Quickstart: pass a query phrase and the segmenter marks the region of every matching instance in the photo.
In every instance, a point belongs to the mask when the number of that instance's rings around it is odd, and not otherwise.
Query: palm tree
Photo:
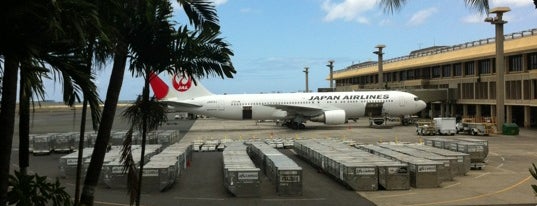
[[[392,13],[395,11],[400,10],[402,6],[406,3],[406,0],[381,0],[380,3],[381,7],[383,7],[385,11],[385,12]],[[467,6],[477,10],[479,12],[484,13],[488,13],[489,7],[489,1],[487,0],[464,0],[464,1]]]
[[[108,24],[112,25],[117,32],[113,39],[111,39],[114,44],[113,65],[110,80],[97,137],[90,163],[87,172],[81,197],[81,205],[93,205],[94,193],[108,144],[121,88],[129,49],[133,45],[129,38],[130,37],[140,32],[137,28],[141,20],[145,19],[148,5],[149,1],[115,1],[119,7],[113,9],[121,12],[116,15],[112,15],[105,19]],[[191,23],[197,28],[218,28],[218,20],[213,4],[202,0],[178,0],[188,17]],[[99,9],[106,9],[100,6]]]
[[[81,17],[96,16],[91,4],[78,0],[42,1],[24,1],[8,0],[0,2],[0,19],[9,19],[9,21],[0,21],[0,55],[3,59],[4,67],[2,86],[2,94],[0,118],[0,205],[5,205],[7,191],[10,166],[11,148],[14,129],[14,123],[19,66],[35,61],[42,65],[47,65],[47,67],[64,68],[71,70],[77,70],[76,66],[66,64],[77,62],[68,55],[78,48],[84,37],[84,28],[94,22]],[[69,57],[70,61],[62,61]],[[85,79],[78,79],[82,83]]]
[[[40,100],[44,100],[45,91],[42,82],[42,77],[47,77],[46,74],[47,70],[40,67],[36,67],[34,64],[30,64],[26,63],[21,68],[20,78],[19,103],[19,164],[21,175],[27,175],[27,169],[29,166],[29,139],[30,127],[29,129],[30,121],[30,102],[33,102],[33,93]]]

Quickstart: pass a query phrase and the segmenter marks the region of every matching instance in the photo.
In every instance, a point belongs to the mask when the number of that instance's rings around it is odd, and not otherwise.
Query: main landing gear
[[[297,130],[298,129],[305,129],[305,127],[304,123],[300,123],[295,121],[287,120],[289,121],[285,121],[282,125],[283,126],[287,126],[288,128]]]

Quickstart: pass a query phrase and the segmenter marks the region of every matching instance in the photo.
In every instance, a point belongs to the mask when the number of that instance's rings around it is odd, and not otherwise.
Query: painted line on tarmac
[[[402,193],[404,194],[388,195],[383,195],[375,196],[375,198],[391,198],[396,197],[407,196],[412,195],[416,195],[419,193]],[[359,194],[359,192],[355,192],[358,194]]]
[[[488,193],[480,195],[464,198],[451,200],[435,202],[426,203],[414,204],[411,206],[418,206],[431,205],[446,204],[450,204],[456,202],[460,202],[464,201],[477,199],[486,197],[498,194],[511,190],[515,188],[532,178],[532,176],[531,175],[523,179],[517,183],[503,189]]]
[[[486,173],[481,174],[473,178],[475,178],[476,179],[484,176],[490,174],[490,172],[486,172]]]
[[[289,199],[280,198],[276,199],[263,199],[261,200],[268,201],[323,201],[327,199],[325,198],[305,198],[293,199]]]
[[[108,205],[121,206],[131,206],[128,204],[116,203],[110,202],[94,201],[94,203],[96,203],[104,205]]]
[[[226,199],[222,198],[197,198],[193,197],[195,198],[189,197],[174,197],[174,199],[190,200],[200,200],[215,201],[215,200],[218,201],[223,201]]]
[[[499,168],[503,166],[505,164],[501,163],[500,165],[496,166],[496,168]]]
[[[450,188],[457,185],[461,184],[459,181],[458,183],[452,184],[445,187],[443,188],[445,189]]]

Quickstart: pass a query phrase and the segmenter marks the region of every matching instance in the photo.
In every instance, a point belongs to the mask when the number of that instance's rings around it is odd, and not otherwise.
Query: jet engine
[[[346,119],[346,114],[344,110],[334,110],[330,111],[326,111],[322,114],[314,117],[310,119],[310,121],[317,122],[322,122],[326,124],[331,125],[342,124],[346,122],[347,118]]]

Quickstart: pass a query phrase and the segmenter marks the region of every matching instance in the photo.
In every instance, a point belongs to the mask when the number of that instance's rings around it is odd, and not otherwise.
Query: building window
[[[449,65],[446,65],[442,66],[442,77],[451,77],[451,66]]]
[[[441,77],[442,72],[441,71],[441,67],[439,66],[434,66],[436,67],[432,67],[432,78],[437,78]]]
[[[475,88],[476,94],[476,99],[487,99],[488,97],[488,82],[479,82],[475,84],[476,90]]]
[[[401,81],[406,81],[407,79],[407,72],[405,71],[401,71],[400,73],[400,77]]]
[[[407,78],[408,80],[412,80],[415,79],[415,70],[407,70]]]
[[[479,74],[490,74],[492,69],[491,63],[492,62],[488,59],[484,60],[480,60],[478,63]]]
[[[491,81],[490,83],[489,81],[489,99],[496,99],[496,82]]]
[[[459,62],[458,64],[453,64],[453,75],[456,76],[462,76],[462,66]]]
[[[524,80],[524,99],[527,100],[531,99],[531,84],[530,80]]]
[[[474,75],[475,73],[474,66],[474,62],[472,61],[470,62],[466,62],[465,65],[465,75]]]
[[[426,79],[426,80],[430,79],[430,68],[424,68],[420,70],[418,69],[417,68],[417,73],[421,73],[420,76],[422,79]]]
[[[532,95],[531,99],[537,99],[537,80],[532,80],[531,91],[532,94],[533,92],[533,97]]]
[[[509,71],[512,72],[518,71],[522,71],[522,55],[515,55],[513,56],[509,56]]]
[[[463,83],[462,86],[462,99],[474,99],[474,87],[473,83]]]
[[[512,99],[517,100],[521,99],[521,81],[506,81],[505,84],[505,95],[506,99]]]
[[[528,63],[528,70],[537,69],[537,53],[531,53],[527,55]]]

